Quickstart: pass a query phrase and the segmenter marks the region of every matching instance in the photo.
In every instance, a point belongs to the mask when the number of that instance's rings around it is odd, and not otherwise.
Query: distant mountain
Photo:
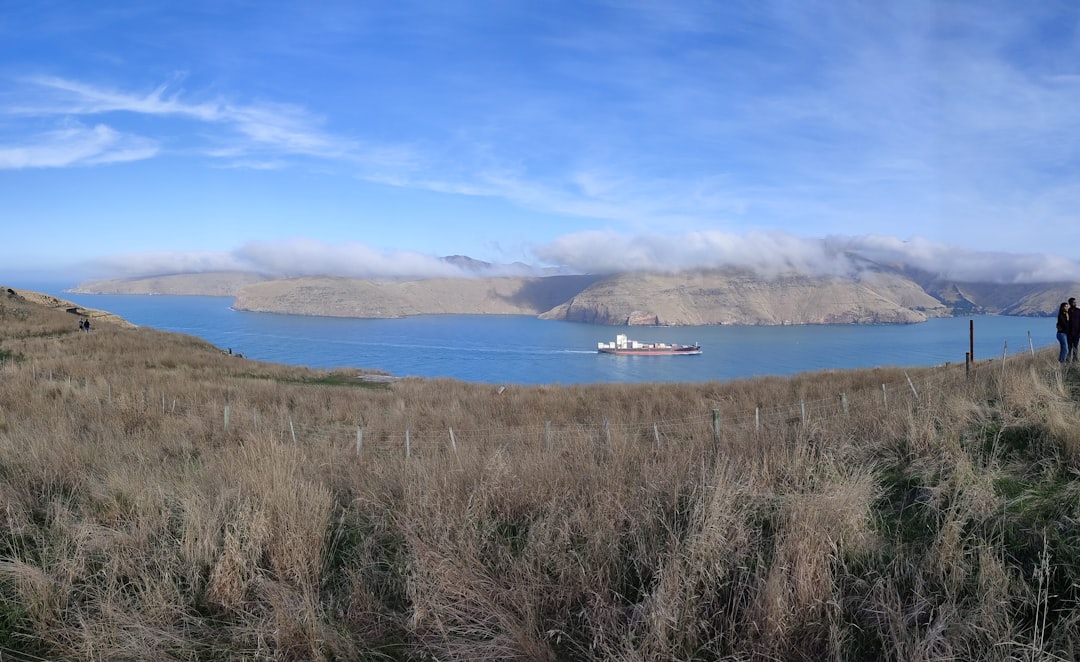
[[[135,278],[91,281],[82,283],[68,291],[79,294],[148,294],[222,296],[235,296],[243,287],[270,279],[270,277],[249,272],[230,271],[225,272],[187,273]]]
[[[442,260],[459,268],[468,277],[377,280],[323,276],[280,278],[237,272],[175,275],[85,283],[72,291],[80,293],[233,295],[236,309],[289,314],[376,318],[428,314],[521,314],[553,319],[612,325],[643,325],[915,323],[934,317],[982,313],[1041,316],[1053,315],[1059,302],[1080,291],[1080,283],[1006,284],[955,282],[902,265],[895,267],[861,261],[858,275],[811,276],[791,273],[767,279],[748,271],[704,270],[673,273],[627,273],[604,276],[536,275],[529,265],[496,265],[463,256],[449,256]]]

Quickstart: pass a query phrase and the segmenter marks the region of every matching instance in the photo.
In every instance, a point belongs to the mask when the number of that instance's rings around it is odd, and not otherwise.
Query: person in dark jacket
[[[1062,302],[1059,307],[1056,326],[1056,337],[1060,345],[1059,358],[1059,363],[1066,363],[1068,355],[1069,307],[1068,302]]]
[[[1067,343],[1068,341],[1068,359],[1074,362],[1078,362],[1077,346],[1080,341],[1080,308],[1077,307],[1075,298],[1069,298]]]

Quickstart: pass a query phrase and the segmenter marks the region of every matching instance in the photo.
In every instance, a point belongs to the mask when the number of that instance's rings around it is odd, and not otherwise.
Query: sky
[[[955,278],[1018,282],[1080,279],[1080,6],[1075,2],[782,0],[726,1],[579,0],[207,1],[176,3],[0,0],[0,279],[51,274],[74,280],[227,269],[361,276],[453,275],[442,256],[462,255],[499,265],[520,264],[584,273],[735,267],[847,272],[853,251],[871,260],[899,260]]]

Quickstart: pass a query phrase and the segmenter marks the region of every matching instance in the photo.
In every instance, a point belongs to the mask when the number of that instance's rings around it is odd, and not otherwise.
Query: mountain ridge
[[[766,278],[747,270],[699,270],[672,272],[631,272],[609,275],[479,276],[380,279],[317,275],[280,278],[244,272],[191,273],[82,283],[71,291],[86,294],[160,294],[232,296],[238,310],[321,316],[381,318],[431,314],[534,315],[547,319],[609,325],[687,325],[746,324],[754,325],[919,323],[929,318],[964,314],[1053,315],[1059,303],[1080,290],[1080,284],[1065,282],[1022,284],[968,283],[953,281],[914,268],[871,265],[851,275],[809,275],[792,272]],[[455,255],[449,261],[485,270],[491,265]]]

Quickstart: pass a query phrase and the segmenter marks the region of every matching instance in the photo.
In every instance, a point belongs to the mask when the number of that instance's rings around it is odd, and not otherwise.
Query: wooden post
[[[720,439],[720,410],[714,408],[712,411],[712,423],[713,443],[714,451],[718,450]]]
[[[362,452],[363,438],[363,426],[357,426],[356,445],[356,453],[357,457],[360,457]]]
[[[1035,356],[1035,351],[1032,338],[1031,330],[1027,331],[1027,335],[1029,342],[1030,353],[1033,359]]]
[[[605,416],[604,423],[604,429],[606,441],[609,447],[611,444],[611,437],[610,430],[609,421]]]
[[[658,425],[654,422],[653,428],[654,430],[654,436],[658,449],[661,445],[660,436],[658,430]]]
[[[908,383],[913,393],[916,400],[920,399],[919,398],[918,394],[914,385],[909,375],[905,369],[904,373]]]
[[[448,427],[450,440],[452,449],[456,455],[457,450],[456,446],[456,442],[452,428],[453,427]]]
[[[756,407],[755,410],[755,431],[758,432],[760,431],[760,408]]]
[[[296,439],[295,430],[291,413],[289,416],[289,423],[292,441],[295,444],[297,440]]]
[[[970,379],[971,357],[970,352],[965,352],[965,379],[968,380]]]
[[[227,403],[224,407],[224,429],[227,433],[229,426],[229,406]]]
[[[886,413],[887,413],[888,409],[887,404],[887,393],[885,384],[882,384],[883,400],[883,406]]]
[[[848,404],[847,399],[845,393],[841,393],[840,396],[841,405],[844,416],[847,416],[849,412],[848,409]]]
[[[546,420],[544,428],[544,434],[545,450],[550,451],[551,449],[551,424],[550,420]]]
[[[166,396],[163,392],[161,401],[162,405],[162,414],[165,415],[166,411]]]
[[[407,427],[405,435],[405,457],[408,459],[411,455],[411,448],[410,431]]]
[[[806,424],[806,410],[805,401],[801,399],[800,403],[800,407],[801,423],[804,427]]]

